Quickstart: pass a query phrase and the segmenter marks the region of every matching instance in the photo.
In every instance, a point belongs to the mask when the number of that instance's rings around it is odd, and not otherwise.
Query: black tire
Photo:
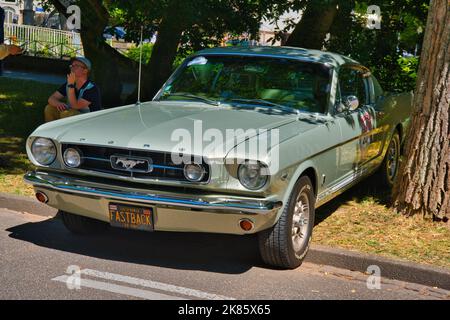
[[[378,172],[379,181],[381,181],[382,186],[392,188],[395,180],[398,174],[400,163],[401,146],[399,132],[395,131],[389,143],[385,156],[381,165]]]
[[[258,234],[259,248],[262,259],[266,264],[277,267],[292,269],[296,268],[301,265],[308,251],[311,241],[314,223],[315,207],[315,193],[310,179],[306,176],[302,176],[297,182],[288,200],[288,204],[283,211],[281,216],[276,224],[272,227],[259,233]],[[294,213],[297,203],[300,198],[304,200],[308,200],[308,207],[307,222],[305,228],[303,223],[300,227],[305,229],[302,237],[295,238],[297,239],[301,238],[300,243],[297,243],[295,250],[293,236],[294,232],[293,225]]]
[[[97,220],[78,215],[73,214],[60,210],[59,209],[58,213],[61,217],[64,225],[69,231],[75,234],[91,234],[98,233],[103,231],[107,229],[107,224]]]

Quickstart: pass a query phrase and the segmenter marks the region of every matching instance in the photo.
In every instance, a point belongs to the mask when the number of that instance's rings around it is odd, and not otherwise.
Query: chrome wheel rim
[[[296,202],[294,208],[292,228],[292,241],[294,250],[296,253],[300,252],[302,247],[304,243],[308,241],[307,237],[310,208],[310,204],[309,199],[307,194],[302,190],[297,197]]]
[[[390,144],[388,151],[387,158],[387,164],[386,162],[388,179],[392,184],[397,172],[399,159],[398,154],[398,147],[397,143],[395,139],[393,139]]]

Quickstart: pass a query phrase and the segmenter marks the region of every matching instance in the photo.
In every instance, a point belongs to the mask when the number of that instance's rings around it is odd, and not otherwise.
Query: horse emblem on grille
[[[112,168],[117,170],[137,172],[146,173],[153,171],[152,164],[152,160],[149,158],[144,158],[121,155],[114,155],[110,157],[110,161]]]
[[[145,161],[141,160],[133,160],[122,158],[117,158],[116,162],[116,165],[122,164],[122,167],[125,169],[131,169],[135,167],[136,165],[145,163]]]

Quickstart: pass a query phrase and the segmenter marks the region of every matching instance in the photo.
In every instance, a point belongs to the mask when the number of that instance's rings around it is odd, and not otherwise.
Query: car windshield
[[[330,68],[322,64],[305,62],[292,59],[267,57],[206,55],[191,58],[179,69],[163,89],[159,97],[160,100],[195,100],[210,104],[229,103],[233,105],[261,105],[265,108],[292,109],[300,111],[319,113],[325,113],[329,96]]]

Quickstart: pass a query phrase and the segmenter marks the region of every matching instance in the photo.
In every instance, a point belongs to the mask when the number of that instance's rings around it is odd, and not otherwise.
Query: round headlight
[[[80,152],[76,149],[72,148],[67,148],[69,149],[66,149],[63,155],[63,158],[65,163],[68,167],[75,168],[80,166],[81,162],[81,156]]]
[[[265,172],[265,167],[258,162],[247,162],[240,165],[238,171],[238,178],[241,184],[248,189],[252,190],[256,190],[262,188],[266,183],[268,179],[268,175]]]
[[[41,165],[50,165],[56,158],[57,152],[56,147],[52,140],[45,138],[38,138],[33,141],[31,148],[31,152],[35,160]]]
[[[187,180],[194,182],[198,182],[202,180],[205,174],[205,170],[204,169],[201,165],[197,164],[186,164],[184,168],[184,174]]]

